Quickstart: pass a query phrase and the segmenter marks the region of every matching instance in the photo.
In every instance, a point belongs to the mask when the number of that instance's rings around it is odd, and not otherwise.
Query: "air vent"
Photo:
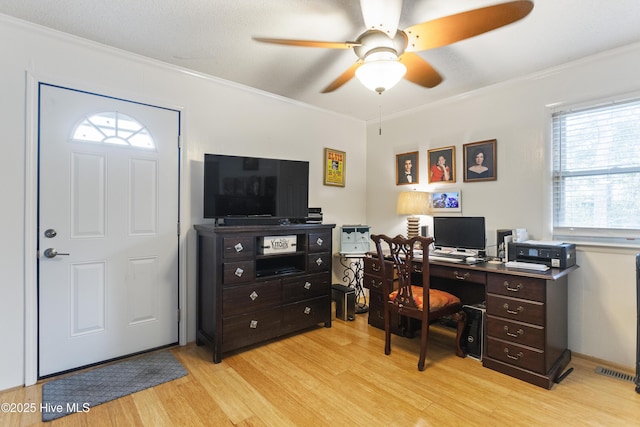
[[[635,377],[629,374],[623,373],[606,368],[598,366],[594,371],[598,374],[608,376],[614,378],[633,383],[635,382]]]

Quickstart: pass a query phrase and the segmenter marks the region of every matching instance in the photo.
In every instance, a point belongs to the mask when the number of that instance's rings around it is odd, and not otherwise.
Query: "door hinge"
[[[177,311],[177,320],[179,324],[181,320],[181,311],[179,308]]]
[[[180,222],[177,222],[177,236],[180,236],[181,234],[180,226]]]
[[[178,135],[178,148],[181,149],[182,147],[182,140],[183,140],[181,135]]]

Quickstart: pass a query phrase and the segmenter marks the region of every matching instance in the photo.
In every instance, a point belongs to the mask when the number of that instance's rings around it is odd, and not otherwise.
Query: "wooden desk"
[[[429,271],[432,287],[445,290],[460,297],[464,305],[486,302],[486,321],[484,327],[484,342],[487,355],[482,359],[483,366],[539,386],[550,389],[571,360],[571,352],[567,348],[567,290],[568,276],[577,266],[564,269],[550,269],[544,273],[506,268],[503,264],[484,263],[472,265],[429,261]],[[365,259],[364,286],[370,290],[370,305],[369,324],[384,329],[384,298],[382,294],[382,280],[393,280],[393,277],[381,278],[378,257],[372,256]],[[394,333],[402,334],[403,329],[396,321]]]

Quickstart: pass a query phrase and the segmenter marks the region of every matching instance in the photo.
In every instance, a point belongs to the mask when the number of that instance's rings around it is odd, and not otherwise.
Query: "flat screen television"
[[[308,213],[309,162],[267,158],[247,157],[213,154],[204,154],[204,218],[279,218],[293,221],[304,219]]]
[[[463,217],[433,217],[433,225],[434,245],[439,248],[448,248],[472,250],[485,250],[486,244],[485,217]]]

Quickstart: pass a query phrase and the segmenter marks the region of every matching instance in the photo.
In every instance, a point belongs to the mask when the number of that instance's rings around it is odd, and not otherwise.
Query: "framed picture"
[[[489,140],[471,143],[463,145],[464,163],[464,182],[489,181],[497,179],[497,139]]]
[[[432,212],[448,213],[449,212],[461,212],[461,192],[457,189],[453,189],[449,190],[438,190],[429,194],[429,210]]]
[[[338,186],[345,187],[346,167],[346,153],[344,152],[328,148],[324,148],[324,185]]]
[[[419,178],[418,151],[399,154],[396,155],[396,185],[400,185],[419,184]]]
[[[451,146],[428,150],[429,172],[428,183],[453,183],[456,181],[455,162],[455,146]]]

